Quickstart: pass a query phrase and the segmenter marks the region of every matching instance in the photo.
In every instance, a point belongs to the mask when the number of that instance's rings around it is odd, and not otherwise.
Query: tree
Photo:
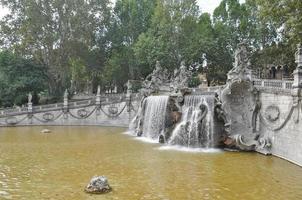
[[[292,44],[301,42],[302,30],[302,1],[298,0],[288,0],[284,1],[276,0],[267,1],[263,0],[256,0],[260,10],[260,15],[263,20],[268,23],[271,23],[279,30],[281,39],[285,41],[291,42]]]
[[[30,59],[25,59],[21,57],[15,55],[8,51],[0,52],[0,106],[5,107],[14,105],[19,105],[23,104],[27,102],[27,96],[30,92],[34,96],[40,92],[46,90],[47,80],[46,71],[42,66],[37,64]]]
[[[154,15],[152,18],[152,23],[147,32],[140,35],[138,40],[134,47],[135,56],[139,62],[138,64],[142,70],[144,76],[152,70],[157,60],[166,68],[171,71],[177,67],[179,67],[180,62],[183,60],[190,64],[194,63],[198,56],[198,52],[195,51],[197,45],[196,40],[197,38],[195,34],[198,28],[196,22],[198,21],[199,11],[197,4],[195,0],[185,0],[176,1],[166,0],[164,1],[158,0],[157,3]]]
[[[41,64],[45,66],[48,72],[49,84],[50,93],[58,95],[62,93],[65,88],[69,87],[70,82],[69,59],[73,57],[81,57],[77,52],[83,47],[91,52],[96,46],[96,40],[104,35],[107,27],[106,23],[110,16],[109,0],[51,0],[47,1],[37,0],[16,0],[12,1],[8,0],[1,0],[1,4],[10,8],[11,13],[1,20],[1,29],[0,33],[1,43],[3,48],[8,48],[17,53],[25,57],[29,57],[34,59]]]
[[[268,24],[276,30],[276,32],[273,44],[268,46],[264,49],[259,52],[260,58],[259,60],[255,55],[253,61],[259,65],[263,65],[263,63],[267,62],[266,56],[270,56],[272,60],[269,64],[282,65],[286,65],[289,69],[293,70],[296,66],[295,62],[294,53],[296,50],[296,45],[302,42],[302,1],[296,0],[278,1],[280,0],[263,1],[265,0],[255,0],[259,10],[258,13],[260,19],[263,23]],[[263,60],[263,62],[260,61]]]
[[[141,68],[138,67],[138,61],[134,56],[133,45],[137,42],[139,35],[145,32],[150,26],[151,22],[151,18],[153,14],[155,6],[155,1],[143,0],[118,0],[116,3],[113,14],[113,17],[108,32],[108,39],[110,42],[109,49],[110,53],[103,73],[107,82],[110,86],[117,84],[119,88],[123,88],[128,79],[140,79],[140,72]]]

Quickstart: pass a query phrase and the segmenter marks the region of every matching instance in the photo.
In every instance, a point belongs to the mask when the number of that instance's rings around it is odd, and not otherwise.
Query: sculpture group
[[[155,67],[155,68],[151,74],[149,74],[143,82],[143,87],[141,91],[143,94],[148,95],[161,92],[162,91],[167,91],[172,93],[172,92],[176,93],[185,88],[188,88],[190,79],[192,75],[192,71],[191,73],[186,67],[184,62],[181,62],[181,65],[179,69],[175,69],[173,74],[170,73],[160,65],[159,61],[157,61]]]

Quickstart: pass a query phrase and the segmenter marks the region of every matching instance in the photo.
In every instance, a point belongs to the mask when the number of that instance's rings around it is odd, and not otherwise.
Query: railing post
[[[127,111],[130,112],[131,110],[131,99],[132,89],[132,85],[130,81],[131,80],[128,80],[127,85],[126,101],[127,105]]]
[[[29,121],[30,124],[32,124],[33,111],[32,100],[32,95],[30,92],[28,95],[28,109],[27,107],[28,114],[27,114]]]
[[[100,115],[101,103],[101,98],[100,85],[98,85],[96,99],[96,116]]]
[[[32,95],[30,92],[28,95],[28,113],[31,114],[32,114],[33,110],[32,103]]]
[[[100,90],[100,85],[98,85],[96,99],[96,106],[99,107],[100,107],[101,103],[101,99]]]
[[[285,89],[286,89],[286,81],[282,81],[282,88]]]
[[[68,90],[66,89],[64,93],[64,97],[63,108],[64,113],[67,113],[68,111]]]

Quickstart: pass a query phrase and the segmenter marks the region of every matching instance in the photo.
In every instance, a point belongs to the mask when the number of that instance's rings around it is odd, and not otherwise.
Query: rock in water
[[[44,129],[40,132],[43,133],[49,133],[52,132],[48,129]]]
[[[86,186],[85,191],[85,192],[95,194],[102,194],[110,192],[112,189],[109,185],[107,178],[104,176],[94,176],[90,181],[88,185]]]

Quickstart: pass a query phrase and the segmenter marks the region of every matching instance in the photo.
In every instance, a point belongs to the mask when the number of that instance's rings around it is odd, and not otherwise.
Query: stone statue
[[[208,111],[208,107],[203,103],[202,103],[198,106],[200,110],[197,115],[197,127],[198,139],[199,143],[204,145],[207,140],[206,131],[204,131],[206,124],[206,119],[205,119],[207,115]]]
[[[172,81],[171,82],[171,87],[173,88],[174,92],[178,92],[180,90],[188,87],[189,85],[189,81],[192,75],[192,72],[188,70],[187,69],[185,65],[184,61],[182,61],[179,70],[178,69],[174,70],[174,76]]]
[[[158,60],[156,63],[156,66],[153,72],[147,76],[143,83],[143,88],[149,92],[151,93],[154,92],[158,92],[161,85],[167,81],[167,71],[162,68]]]
[[[66,89],[64,93],[64,99],[68,99],[68,90]]]
[[[28,103],[32,103],[32,94],[30,92],[28,95]]]
[[[204,52],[202,55],[203,63],[202,61],[202,66],[203,68],[207,68],[207,60],[206,55]]]
[[[235,61],[233,69],[229,72],[235,72],[237,73],[244,72],[246,68],[248,68],[250,64],[249,62],[249,58],[247,50],[246,43],[244,42],[240,42],[242,43],[239,43],[237,48],[235,52]]]
[[[97,90],[97,95],[100,95],[101,92],[100,85],[98,85]]]
[[[132,90],[132,84],[130,80],[128,80],[126,85],[127,89],[127,93],[130,93]]]
[[[300,44],[298,44],[297,47],[297,51],[295,53],[295,57],[297,65],[298,68],[301,69],[302,69],[302,45]]]

